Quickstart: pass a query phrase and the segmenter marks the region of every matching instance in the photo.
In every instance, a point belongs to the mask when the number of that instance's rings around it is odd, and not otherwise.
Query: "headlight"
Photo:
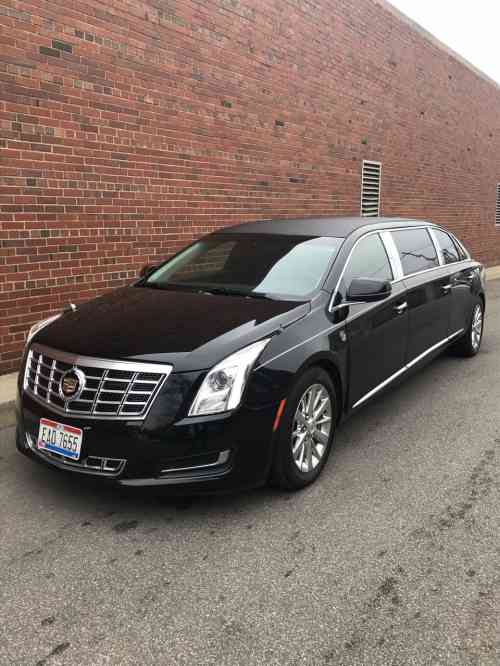
[[[26,345],[28,345],[35,334],[51,323],[59,318],[62,314],[58,314],[38,322],[33,325],[29,330],[26,340]]]
[[[248,346],[226,358],[209,371],[202,384],[189,410],[189,416],[195,416],[213,414],[233,410],[240,404],[245,386],[252,367],[270,340],[265,339]]]

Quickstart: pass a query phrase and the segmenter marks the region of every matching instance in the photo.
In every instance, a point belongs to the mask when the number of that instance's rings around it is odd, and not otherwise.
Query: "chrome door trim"
[[[399,370],[388,378],[383,382],[366,394],[351,407],[354,409],[361,405],[397,378],[407,371],[407,367],[405,366]]]
[[[434,345],[430,348],[418,356],[408,363],[406,367],[409,369],[420,362],[422,360],[429,354],[436,350],[459,335],[466,330],[463,328],[457,331],[440,342]]]
[[[408,363],[365,395],[352,406],[353,410],[364,403],[389,384],[417,364],[427,356],[446,344],[466,330],[462,328],[446,338],[431,347]]]
[[[408,308],[408,304],[406,301],[402,303],[402,304],[394,306],[394,310],[399,314],[404,314]]]

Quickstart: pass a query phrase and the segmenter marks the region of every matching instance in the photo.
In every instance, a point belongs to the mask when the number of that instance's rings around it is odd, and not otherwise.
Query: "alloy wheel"
[[[481,305],[477,304],[474,310],[473,315],[471,330],[471,341],[474,351],[477,351],[480,345],[482,335],[483,325],[483,315]]]
[[[330,395],[325,386],[317,382],[305,390],[298,404],[293,421],[291,442],[293,459],[300,472],[307,473],[313,471],[320,463],[328,447],[332,425],[332,407]]]

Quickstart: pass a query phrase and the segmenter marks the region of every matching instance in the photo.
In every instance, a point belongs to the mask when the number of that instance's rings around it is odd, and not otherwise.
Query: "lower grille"
[[[96,456],[89,456],[78,461],[71,460],[61,455],[44,450],[36,449],[34,437],[26,433],[26,440],[28,447],[35,453],[41,457],[55,463],[59,466],[90,474],[97,474],[102,476],[115,477],[120,475],[124,470],[126,463],[126,459],[108,458]]]
[[[24,380],[24,391],[39,403],[50,406],[51,410],[61,414],[84,418],[100,418],[141,419],[145,417],[155,398],[171,371],[173,366],[108,360],[91,357],[77,356],[35,344],[28,351]],[[70,378],[75,389],[70,395],[66,395],[63,387],[65,378]]]

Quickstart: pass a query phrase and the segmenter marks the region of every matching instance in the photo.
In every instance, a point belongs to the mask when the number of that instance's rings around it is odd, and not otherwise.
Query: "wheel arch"
[[[319,367],[328,373],[334,384],[336,390],[337,398],[340,403],[338,411],[338,419],[339,421],[344,412],[344,407],[346,403],[345,388],[340,369],[334,359],[329,355],[322,353],[317,353],[308,358],[306,362],[302,366],[297,374],[299,376],[304,372],[313,367]]]
[[[485,294],[481,291],[479,294],[479,298],[481,299],[483,307],[483,313],[485,313],[486,309],[486,301]]]

